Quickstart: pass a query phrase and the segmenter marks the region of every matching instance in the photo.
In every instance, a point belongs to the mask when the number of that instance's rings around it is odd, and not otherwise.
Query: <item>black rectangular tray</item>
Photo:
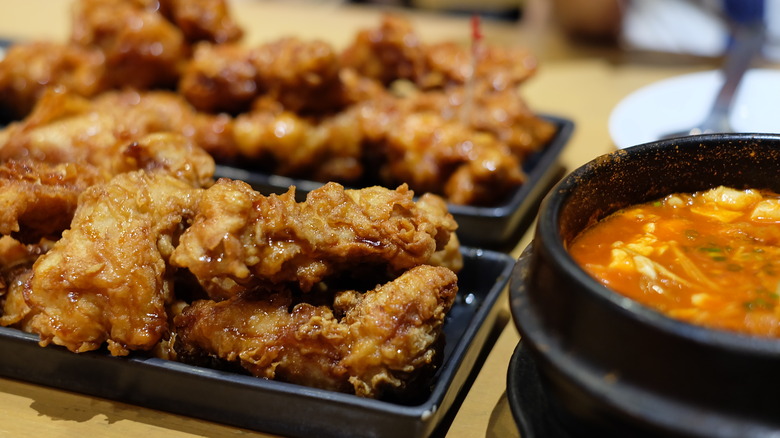
[[[263,432],[295,437],[425,437],[430,435],[443,420],[469,378],[481,353],[490,346],[487,341],[497,322],[498,308],[495,304],[505,288],[515,260],[507,254],[487,250],[463,247],[464,268],[459,275],[459,293],[444,325],[445,343],[443,361],[433,378],[430,395],[418,405],[404,405],[269,380],[160,359],[137,356],[115,357],[103,352],[73,353],[57,346],[39,347],[36,336],[10,328],[0,327],[0,375],[7,377]]]
[[[515,191],[504,204],[493,207],[482,207],[450,204],[448,208],[460,226],[457,232],[460,241],[465,245],[493,249],[504,249],[512,246],[520,235],[527,229],[535,215],[542,198],[563,173],[565,169],[560,163],[560,156],[574,129],[574,123],[568,119],[543,114],[542,118],[556,125],[556,134],[544,149],[530,155],[523,164],[523,169],[529,179]],[[321,186],[321,182],[279,176],[226,165],[218,165],[215,176],[241,180],[245,181],[262,194],[280,194],[286,192],[290,186],[296,186],[296,195],[301,199],[309,192]]]

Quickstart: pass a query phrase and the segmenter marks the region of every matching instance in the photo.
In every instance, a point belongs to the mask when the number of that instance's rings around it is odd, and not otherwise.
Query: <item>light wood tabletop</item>
[[[575,122],[575,130],[560,159],[567,170],[571,170],[600,155],[614,149],[608,130],[609,113],[621,99],[640,87],[674,75],[711,68],[716,64],[706,60],[682,63],[662,62],[644,57],[633,57],[614,49],[576,44],[564,37],[544,14],[515,22],[483,20],[485,42],[490,44],[523,45],[534,50],[540,61],[539,72],[522,87],[522,94],[536,112],[564,117]],[[0,378],[0,436],[101,437],[137,436],[196,437],[269,436],[261,433],[8,379]],[[294,34],[303,38],[321,38],[339,47],[351,40],[357,30],[378,23],[379,7],[350,6],[330,1],[286,1],[232,0],[232,13],[246,31],[245,43],[250,45]],[[450,438],[519,436],[506,399],[506,379],[509,360],[520,339],[508,309],[508,297],[500,299],[500,318],[505,324],[464,397],[440,433]],[[66,0],[0,0],[0,38],[21,41],[41,39],[65,41],[70,31],[70,2]],[[454,40],[467,44],[470,36],[467,17],[406,10],[424,41]],[[516,258],[530,241],[530,230],[510,252]]]

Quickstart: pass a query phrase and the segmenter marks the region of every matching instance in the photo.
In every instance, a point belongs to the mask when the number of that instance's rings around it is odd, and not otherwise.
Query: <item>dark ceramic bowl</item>
[[[737,188],[765,188],[780,192],[780,134],[719,134],[660,141],[637,146],[601,156],[566,176],[543,200],[533,241],[515,266],[510,283],[511,309],[524,346],[535,363],[544,393],[545,417],[571,436],[654,436],[735,437],[779,436],[780,432],[780,340],[752,337],[708,329],[674,320],[636,302],[616,294],[589,276],[567,253],[566,246],[582,229],[620,208],[660,198],[670,193],[700,191],[723,184]],[[513,383],[524,380],[510,374],[508,392],[524,390]]]

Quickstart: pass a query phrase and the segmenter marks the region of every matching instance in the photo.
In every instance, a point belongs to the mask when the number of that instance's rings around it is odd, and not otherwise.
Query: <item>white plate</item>
[[[666,134],[690,128],[701,122],[708,113],[723,80],[721,71],[705,71],[675,77],[654,83],[639,89],[622,100],[613,110],[609,120],[609,132],[616,147],[623,148],[656,140]],[[754,69],[747,72],[737,92],[731,116],[732,125],[736,132],[769,133],[780,133],[780,70]]]

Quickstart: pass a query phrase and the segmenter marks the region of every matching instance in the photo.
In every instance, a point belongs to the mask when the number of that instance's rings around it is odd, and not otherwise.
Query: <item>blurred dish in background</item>
[[[609,120],[609,132],[615,146],[623,148],[656,140],[664,134],[689,127],[700,122],[706,115],[710,108],[723,79],[720,71],[712,70],[679,76],[654,83],[639,89],[625,98],[614,108]],[[737,93],[731,116],[731,122],[736,132],[754,132],[769,133],[780,132],[780,123],[775,114],[780,105],[780,71],[764,69],[754,69],[747,72]]]
[[[427,11],[457,14],[475,14],[496,19],[511,21],[516,21],[520,19],[526,0],[348,0],[352,3],[363,3],[381,6],[401,7],[412,8]]]
[[[762,53],[765,58],[775,61],[780,60],[780,2],[761,0],[665,0],[643,1],[621,0],[552,0],[552,14],[563,30],[576,39],[599,39],[610,42],[627,51],[667,53],[705,57],[717,57],[722,55],[731,43],[731,33],[733,25],[751,17],[762,16],[767,35]],[[531,1],[534,6],[547,3],[540,1]]]

